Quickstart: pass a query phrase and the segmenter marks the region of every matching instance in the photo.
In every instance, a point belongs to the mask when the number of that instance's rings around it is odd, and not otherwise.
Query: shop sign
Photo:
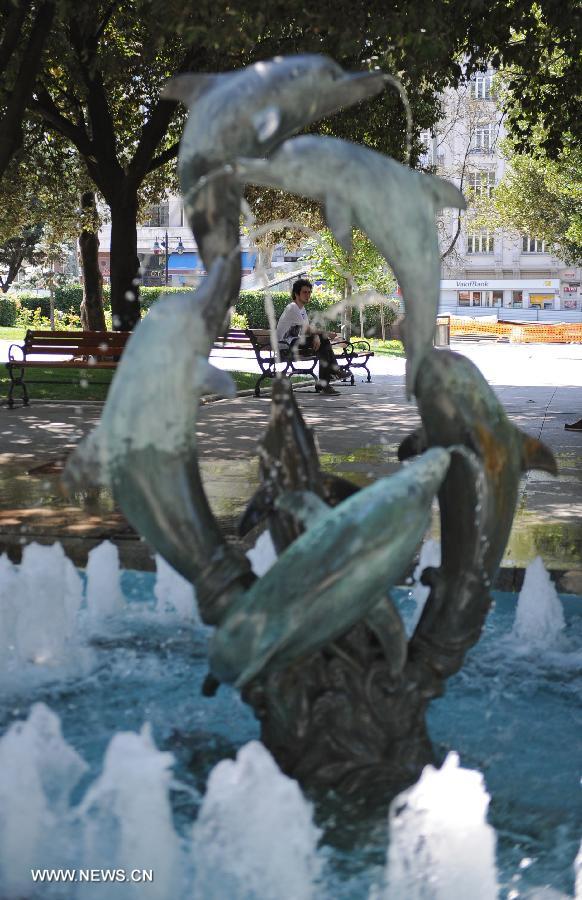
[[[577,293],[578,291],[579,285],[577,284],[566,284],[568,285],[563,285],[563,289],[564,293]]]
[[[572,270],[567,270],[569,271],[565,271],[562,273],[562,277],[566,279],[574,279],[576,276],[576,272]]]

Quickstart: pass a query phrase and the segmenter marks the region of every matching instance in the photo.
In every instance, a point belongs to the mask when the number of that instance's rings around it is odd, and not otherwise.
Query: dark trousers
[[[337,374],[339,369],[331,343],[329,339],[320,335],[320,345],[318,351],[314,351],[313,346],[313,339],[314,335],[306,335],[298,348],[299,355],[315,355],[319,361],[319,381],[325,384],[329,384],[332,375]],[[292,346],[296,349],[295,342]]]

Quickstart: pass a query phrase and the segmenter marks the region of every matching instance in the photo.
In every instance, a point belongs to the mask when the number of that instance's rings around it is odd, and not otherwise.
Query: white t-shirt
[[[293,336],[299,336],[303,330],[309,323],[308,315],[305,309],[298,306],[295,301],[291,301],[284,310],[277,324],[277,337],[279,341],[289,340],[288,334],[294,327],[299,326],[299,330],[298,334]]]

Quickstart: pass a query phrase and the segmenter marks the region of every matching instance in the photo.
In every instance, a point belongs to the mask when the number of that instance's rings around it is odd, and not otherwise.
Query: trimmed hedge
[[[18,305],[32,312],[38,308],[42,317],[49,318],[50,312],[50,304],[49,297],[39,297],[32,293],[24,292],[10,292],[0,298],[0,326],[10,326],[16,324]],[[239,299],[235,307],[236,312],[246,317],[249,327],[268,328],[268,320],[264,305],[264,291],[241,291]],[[79,315],[83,292],[82,285],[71,285],[55,290],[55,309],[64,312],[72,312]],[[140,288],[140,303],[142,312],[146,312],[160,296],[192,292],[192,287],[179,287],[149,286]],[[317,319],[316,313],[327,309],[338,302],[337,296],[328,291],[318,291],[313,294],[308,307],[308,312],[311,319]],[[367,306],[365,312],[365,332],[367,336],[380,335],[380,306]],[[277,320],[290,300],[289,292],[276,291],[271,295]],[[386,303],[385,308],[385,319],[387,327],[397,316],[397,303]],[[352,334],[359,335],[360,328],[359,310],[355,307],[352,311]],[[110,286],[103,286],[104,306],[106,310],[110,309]],[[339,315],[337,320],[326,320],[326,327],[330,330],[340,331]]]
[[[0,326],[9,327],[16,326],[17,310],[16,306],[8,296],[0,296]]]

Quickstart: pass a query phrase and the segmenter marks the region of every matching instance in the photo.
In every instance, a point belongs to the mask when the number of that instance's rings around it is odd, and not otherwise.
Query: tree
[[[193,8],[176,0],[135,0],[122,4],[113,0],[84,0],[60,18],[47,47],[47,62],[30,108],[76,147],[97,187],[111,208],[111,282],[113,311],[119,327],[130,328],[138,318],[136,217],[140,187],[155,174],[159,182],[168,184],[170,173],[165,164],[176,157],[183,115],[173,104],[160,102],[160,87],[176,72],[232,69],[278,53],[327,52],[348,68],[376,64],[399,73],[414,100],[413,109],[416,128],[429,127],[438,110],[435,91],[459,79],[461,71],[454,57],[466,48],[466,26],[474,11],[445,2],[405,2],[398,8],[377,4],[358,6],[346,0],[322,3],[309,12],[296,0],[274,3],[266,15],[263,4],[250,0],[218,12],[211,0],[202,0]],[[321,129],[349,135],[403,159],[407,117],[398,97],[386,91],[380,100],[347,112]],[[492,46],[488,42],[471,53],[470,65]]]
[[[4,175],[12,158],[21,147],[23,138],[22,124],[26,108],[31,98],[37,74],[42,64],[43,47],[48,37],[56,13],[56,4],[51,0],[4,0],[0,5],[0,81],[2,85],[0,92],[0,178]]]
[[[503,115],[493,97],[487,98],[474,97],[474,84],[461,85],[456,91],[446,91],[443,100],[443,119],[433,128],[427,160],[439,176],[453,181],[464,194],[467,200],[467,211],[452,209],[440,211],[437,217],[442,260],[447,266],[458,267],[463,265],[463,254],[457,246],[464,222],[470,221],[481,198],[490,195],[493,187],[493,176],[478,151],[485,137],[488,145],[493,146],[498,140]]]
[[[0,288],[5,294],[9,290],[23,263],[29,263],[33,265],[39,265],[44,257],[43,251],[39,246],[43,230],[42,225],[35,225],[24,229],[20,235],[9,239],[0,246],[0,267],[6,271],[4,277],[0,276]]]
[[[490,201],[482,204],[479,215],[481,221],[489,227],[502,227],[543,240],[567,263],[573,265],[582,265],[582,150],[577,146],[567,145],[555,161],[544,155],[535,156],[519,154],[510,155],[509,164],[503,179],[496,188]],[[511,149],[511,145],[506,145],[506,152]]]
[[[311,259],[316,273],[322,277],[328,287],[336,291],[343,298],[342,307],[342,335],[348,340],[351,335],[351,308],[355,298],[354,287],[358,293],[358,303],[360,318],[360,336],[364,338],[365,306],[372,304],[379,305],[382,331],[382,338],[385,339],[385,295],[395,293],[396,281],[392,272],[385,260],[364,232],[354,228],[352,235],[352,247],[349,252],[338,243],[329,229],[324,229],[320,236],[320,241],[312,252]]]
[[[514,25],[513,38],[492,57],[492,64],[503,72],[503,105],[507,115],[506,125],[518,153],[531,154],[533,144],[547,159],[556,160],[570,140],[579,143],[582,136],[582,70],[580,66],[582,47],[582,8],[577,0],[540,0],[526,7]]]
[[[79,241],[83,272],[83,298],[80,309],[82,326],[84,330],[95,331],[106,331],[106,326],[103,305],[102,277],[98,260],[98,250],[99,244],[98,233],[99,219],[94,191],[87,191],[82,194],[81,205],[84,219]]]

